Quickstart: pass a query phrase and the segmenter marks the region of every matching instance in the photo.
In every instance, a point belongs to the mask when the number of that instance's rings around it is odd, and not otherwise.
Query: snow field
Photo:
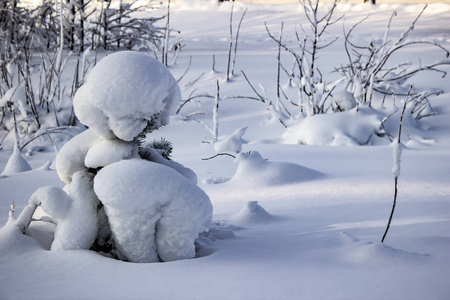
[[[420,78],[418,85],[440,87],[445,93],[432,101],[433,107],[439,114],[406,125],[402,151],[398,203],[390,231],[384,244],[380,243],[391,208],[393,195],[393,146],[383,138],[378,146],[352,146],[349,140],[339,146],[285,144],[282,138],[285,128],[271,117],[264,104],[252,100],[223,99],[218,112],[219,136],[227,136],[246,126],[240,162],[225,156],[206,161],[200,160],[217,154],[213,146],[202,142],[212,140],[211,133],[197,122],[184,122],[180,116],[173,117],[170,124],[152,133],[148,140],[164,137],[174,144],[173,159],[195,170],[200,186],[211,200],[214,210],[210,234],[200,237],[199,258],[168,263],[134,264],[113,260],[90,251],[46,251],[44,246],[6,226],[0,230],[0,298],[53,299],[69,298],[88,299],[140,299],[145,298],[168,299],[448,299],[450,288],[448,284],[450,255],[449,212],[450,153],[448,80],[432,74]],[[176,79],[183,73],[191,56],[193,61],[192,69],[179,85],[184,99],[189,95],[186,85],[205,72],[195,87],[214,96],[216,79],[220,79],[221,95],[254,95],[238,70],[228,84],[225,79],[228,38],[229,5],[183,9],[175,7],[171,19],[175,28],[180,28],[186,46],[176,64],[169,68]],[[241,32],[237,61],[237,68],[245,71],[256,87],[260,82],[270,98],[275,95],[276,45],[266,36],[264,21],[276,31],[285,20],[285,37],[295,41],[292,34],[295,23],[304,22],[298,5],[276,6],[250,5]],[[37,188],[48,185],[63,186],[54,170],[36,170],[48,160],[54,160],[54,152],[47,151],[26,157],[33,170],[0,178],[0,222],[6,223],[11,200],[15,200],[17,216]],[[391,29],[395,33],[401,33],[421,9],[421,5],[390,5],[368,6],[343,4],[337,11],[346,14],[346,24],[352,24],[371,12],[371,17],[359,30],[358,41],[368,41],[373,35],[382,38],[387,21],[394,9],[399,13]],[[450,37],[447,30],[448,5],[437,4],[429,6],[414,32],[415,36],[440,40],[446,48],[450,48]],[[207,112],[197,118],[212,129],[214,99],[201,99],[184,106],[182,116],[198,111]],[[323,53],[321,64],[330,72],[336,61],[345,60],[337,44]],[[411,49],[393,63],[416,59],[418,49]],[[12,151],[2,150],[0,154],[1,170],[5,165]],[[387,130],[398,129],[397,115],[386,126]],[[436,60],[438,53],[425,51],[424,60]],[[211,72],[212,54],[216,54],[216,72]],[[342,34],[342,26],[337,25],[331,34]],[[63,172],[68,179],[79,170]],[[236,19],[244,7],[236,4]],[[113,173],[126,177],[121,171],[111,169]],[[253,215],[262,216],[254,223]],[[39,231],[39,224],[33,224],[33,228]],[[185,181],[169,172],[176,180]],[[135,193],[148,187],[136,188]]]

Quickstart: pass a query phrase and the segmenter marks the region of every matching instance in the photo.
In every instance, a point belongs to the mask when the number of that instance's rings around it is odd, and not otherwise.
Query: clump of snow
[[[198,187],[174,170],[164,165],[138,159],[131,159],[118,162],[105,167],[97,175],[94,180],[94,191],[105,206],[105,211],[110,223],[116,245],[129,261],[136,262],[152,262],[159,261],[158,257],[163,261],[170,261],[195,257],[195,251],[194,242],[200,232],[206,231],[211,220],[212,212],[212,206],[208,196]]]
[[[112,140],[103,140],[99,142],[90,148],[86,154],[84,162],[85,166],[89,168],[97,168],[105,166],[119,161],[125,159],[138,158],[138,146],[133,142],[127,142],[117,139]]]
[[[5,175],[29,171],[32,169],[31,167],[21,154],[19,149],[17,145],[17,143],[15,143],[13,151],[2,173],[0,174]]]
[[[230,222],[241,225],[249,225],[269,223],[277,219],[276,217],[267,212],[263,207],[258,204],[258,201],[249,201],[238,213],[230,217]]]
[[[356,102],[355,98],[352,93],[349,92],[344,90],[345,91],[341,91],[334,93],[333,94],[333,101],[338,107],[340,111],[347,111],[352,109],[356,107]]]
[[[321,177],[323,173],[289,162],[271,162],[264,159],[262,157],[257,151],[252,151],[249,153],[239,153],[235,161],[239,163],[238,167],[235,174],[229,182],[239,185],[252,186],[273,186],[292,183],[296,183],[316,179]]]
[[[14,87],[7,90],[3,97],[0,100],[0,107],[8,108],[8,103],[10,103],[14,105],[16,110],[18,110],[23,118],[27,118],[28,116],[28,111],[27,107],[28,107],[26,100],[26,94],[25,89],[23,85],[19,85],[19,86]]]
[[[223,153],[230,152],[237,153],[241,152],[242,148],[242,144],[247,143],[242,137],[245,133],[248,127],[244,127],[237,130],[233,133],[231,135],[223,136],[225,137],[220,137],[219,140],[214,142],[214,147],[215,151],[219,153]]]
[[[395,177],[399,177],[401,168],[401,162],[402,146],[401,142],[399,142],[395,141],[393,147],[393,164],[392,173],[393,173]]]
[[[284,133],[283,137],[287,143],[297,144],[316,145],[346,146],[363,145],[368,145],[374,136],[381,136],[386,133],[381,127],[383,117],[375,110],[369,107],[360,107],[359,110],[355,109],[339,113],[323,114],[308,116],[295,125],[290,128]]]
[[[41,206],[45,213],[46,213],[54,219],[57,220],[62,220],[66,215],[69,210],[72,201],[65,191],[58,187],[52,186],[46,186],[38,189],[33,193],[30,199],[30,202],[34,202]]]
[[[56,157],[56,168],[59,176],[62,181],[68,184],[72,181],[72,175],[76,172],[87,169],[85,162],[85,158],[90,148],[99,142],[102,139],[96,135],[93,131],[88,129],[73,138],[62,147],[58,153]]]
[[[129,51],[125,51],[112,54],[104,58],[91,70],[85,83],[77,92],[73,101],[76,114],[80,121],[94,131],[97,135],[106,139],[113,139],[118,138],[125,141],[131,141],[146,128],[150,121],[154,122],[158,127],[167,123],[181,97],[180,91],[176,81],[167,69],[158,61],[146,54]]]
[[[70,184],[69,195],[72,200],[70,209],[67,212],[66,216],[57,222],[54,241],[51,246],[51,250],[66,250],[89,249],[95,240],[98,229],[98,218],[97,213],[98,199],[94,192],[92,187],[93,183],[93,175],[83,171],[79,171],[73,175],[72,183]]]

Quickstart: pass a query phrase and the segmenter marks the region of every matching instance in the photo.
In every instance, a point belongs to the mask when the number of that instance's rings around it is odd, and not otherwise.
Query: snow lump
[[[111,54],[104,58],[91,70],[85,83],[77,92],[73,101],[76,115],[82,123],[86,125],[99,136],[108,139],[118,138],[125,141],[131,141],[139,134],[152,122],[158,127],[167,123],[181,97],[180,91],[176,81],[167,69],[160,63],[149,55],[131,51],[124,51]]]

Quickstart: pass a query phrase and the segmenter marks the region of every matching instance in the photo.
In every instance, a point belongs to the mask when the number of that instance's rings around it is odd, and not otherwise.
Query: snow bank
[[[360,145],[366,145],[370,143],[373,136],[386,134],[381,128],[382,115],[375,110],[369,107],[361,107],[358,112],[356,109],[339,113],[321,114],[309,116],[290,128],[284,133],[283,137],[287,143],[297,144],[316,145],[347,146]]]
[[[125,51],[111,54],[100,61],[90,72],[86,82],[77,92],[73,101],[76,114],[80,121],[91,129],[98,135],[107,139],[119,138],[125,141],[132,141],[147,125],[151,120],[158,127],[167,123],[169,118],[173,114],[175,106],[182,97],[175,79],[163,65],[153,58],[145,54],[131,51]]]
[[[292,183],[296,183],[319,178],[323,175],[319,172],[293,163],[285,162],[271,162],[264,159],[261,156],[257,151],[253,151],[250,153],[240,153],[237,157],[235,161],[239,163],[238,167],[235,174],[229,182],[237,185],[254,186],[273,186]]]
[[[102,169],[94,179],[94,190],[104,205],[117,247],[131,262],[154,262],[160,260],[169,261],[195,257],[194,241],[200,232],[207,230],[212,216],[212,206],[207,195],[199,188],[177,172],[166,166],[151,162],[137,159],[131,159],[112,164]]]

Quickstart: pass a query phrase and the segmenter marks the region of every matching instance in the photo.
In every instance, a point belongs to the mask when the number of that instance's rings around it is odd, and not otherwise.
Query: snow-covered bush
[[[57,225],[51,250],[68,249],[86,249],[93,248],[133,262],[169,261],[195,257],[194,243],[199,233],[207,230],[212,217],[212,206],[208,197],[196,184],[197,178],[192,171],[175,162],[169,160],[171,149],[170,143],[164,142],[144,143],[145,133],[154,130],[167,123],[181,97],[177,82],[163,65],[150,56],[135,52],[119,52],[106,57],[92,70],[86,82],[75,95],[74,104],[77,116],[89,129],[72,139],[62,147],[56,158],[56,167],[61,180],[67,184],[64,190],[48,187],[39,189],[30,199],[30,204],[20,217],[19,227],[24,233],[37,206],[41,206]]]
[[[369,44],[365,47],[361,46],[356,46],[352,34],[355,30],[366,18],[363,19],[351,27],[345,34],[345,49],[349,61],[347,65],[337,68],[337,71],[342,75],[345,80],[343,82],[349,92],[353,94],[358,104],[368,103],[371,104],[375,94],[403,97],[408,93],[410,99],[415,102],[415,107],[411,112],[415,117],[419,119],[430,114],[431,107],[428,98],[432,95],[437,95],[441,91],[434,91],[431,89],[423,91],[417,90],[410,90],[411,81],[415,75],[424,71],[433,71],[441,73],[445,78],[446,74],[444,67],[450,65],[450,51],[441,46],[437,41],[432,41],[425,39],[414,39],[409,37],[427,6],[425,6],[421,12],[406,30],[400,34],[397,38],[392,37],[390,30],[392,20],[396,16],[396,12],[393,13],[388,23],[383,39],[371,39]],[[399,54],[408,47],[417,45],[426,46],[430,46],[443,52],[442,58],[430,64],[425,64],[419,61],[417,66],[413,66],[411,62],[400,63],[393,66],[389,65],[392,57]]]

